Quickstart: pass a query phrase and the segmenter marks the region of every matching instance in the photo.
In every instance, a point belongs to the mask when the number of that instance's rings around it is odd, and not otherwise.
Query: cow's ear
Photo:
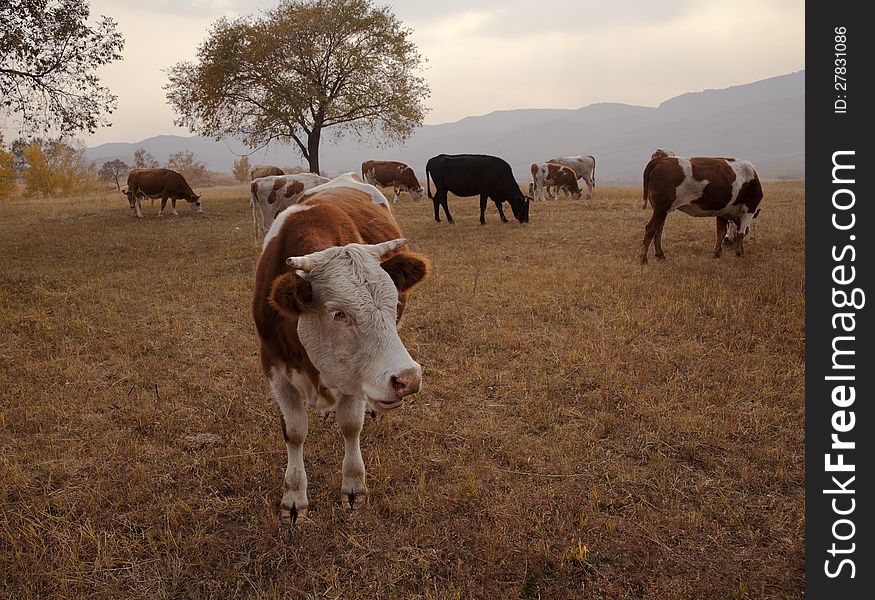
[[[381,262],[381,266],[390,276],[399,292],[404,292],[427,280],[431,269],[431,263],[426,256],[415,253],[401,252]]]
[[[278,312],[289,316],[296,317],[309,308],[312,303],[312,288],[310,282],[293,272],[289,272],[279,276],[274,280],[267,300]]]

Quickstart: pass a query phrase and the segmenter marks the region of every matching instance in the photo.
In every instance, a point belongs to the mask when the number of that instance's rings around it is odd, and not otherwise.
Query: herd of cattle
[[[737,256],[744,256],[743,239],[750,229],[752,219],[758,215],[763,190],[752,163],[724,157],[682,157],[658,148],[645,167],[643,177],[644,209],[650,202],[653,212],[647,224],[639,258],[646,264],[650,243],[654,242],[656,258],[664,259],[661,241],[663,227],[668,212],[679,210],[693,216],[716,218],[718,233],[713,255],[719,259],[723,246],[735,245]],[[584,194],[577,181],[582,180],[586,187],[586,198],[591,200],[595,184],[595,158],[590,155],[554,158],[542,163],[532,163],[527,195],[523,194],[509,164],[499,157],[473,154],[453,155],[442,154],[429,159],[426,165],[427,194],[433,202],[435,222],[440,222],[441,206],[449,223],[455,223],[447,203],[448,194],[480,197],[480,223],[485,225],[485,212],[489,198],[493,201],[503,222],[508,222],[503,206],[506,201],[519,223],[529,222],[529,202],[564,196],[579,200]],[[286,174],[275,166],[258,166],[251,171],[251,206],[256,235],[266,235],[278,214],[328,186],[345,186],[363,190],[378,204],[389,205],[378,188],[393,187],[393,204],[406,192],[416,201],[422,200],[422,186],[413,169],[403,162],[368,160],[361,164],[361,175],[346,173],[332,180],[312,173]],[[132,212],[139,218],[143,217],[140,200],[144,198],[161,199],[160,217],[169,198],[176,215],[176,199],[186,200],[195,213],[202,212],[200,198],[179,173],[168,169],[133,169],[128,176],[127,184],[121,191],[127,196]],[[436,189],[432,195],[432,180]]]
[[[403,191],[420,200],[423,189],[409,165],[397,162],[365,161],[361,178],[351,172],[332,179],[309,173],[287,175],[275,167],[253,169],[250,199],[257,236],[264,236],[255,276],[252,307],[262,369],[279,408],[288,457],[279,517],[288,524],[308,515],[309,505],[303,447],[308,431],[307,406],[334,415],[344,439],[340,502],[351,510],[363,503],[368,493],[359,439],[367,410],[379,413],[399,407],[405,398],[421,389],[421,367],[409,354],[396,330],[410,292],[429,277],[430,263],[426,256],[410,251],[380,187],[394,187],[394,203]],[[664,258],[660,238],[667,213],[677,209],[691,215],[717,217],[717,242],[714,253],[719,258],[724,241],[735,242],[738,255],[743,255],[742,241],[758,211],[763,192],[752,164],[730,158],[682,157],[657,149],[646,166],[643,177],[644,207],[649,202],[653,211],[645,233],[639,260],[646,263],[649,244],[654,240],[657,258]],[[589,199],[595,186],[595,159],[590,156],[559,159],[533,164],[529,196],[523,194],[508,164],[498,157],[478,155],[438,155],[426,163],[427,194],[433,200],[435,221],[440,221],[439,207],[452,224],[446,194],[480,197],[480,223],[490,197],[506,223],[502,205],[507,202],[520,224],[529,221],[529,204],[533,199],[563,193],[580,199],[579,179],[584,179]],[[136,216],[141,217],[140,199],[161,198],[161,213],[169,200],[185,199],[195,212],[201,212],[200,198],[179,173],[165,169],[137,169],[131,172],[124,191]]]

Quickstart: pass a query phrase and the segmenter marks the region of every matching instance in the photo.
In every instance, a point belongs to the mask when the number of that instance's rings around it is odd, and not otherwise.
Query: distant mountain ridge
[[[359,170],[361,162],[368,159],[393,159],[407,162],[423,179],[426,160],[439,153],[482,153],[500,156],[510,163],[518,180],[528,179],[530,163],[564,155],[592,154],[597,158],[596,179],[601,184],[639,183],[643,167],[656,147],[668,148],[682,155],[709,155],[734,156],[753,162],[762,179],[802,178],[804,174],[804,94],[805,74],[803,70],[743,85],[682,94],[651,108],[610,102],[594,104],[578,109],[525,109],[498,111],[449,123],[420,127],[404,145],[380,148],[346,139],[338,143],[322,142],[321,168],[331,174]],[[109,143],[87,149],[86,156],[100,163],[117,158],[131,163],[135,148],[143,147],[163,163],[171,152],[189,149],[212,170],[229,172],[235,159],[248,151],[236,140],[217,141],[197,136],[160,135],[134,143]],[[289,166],[304,163],[292,147],[257,152],[250,157],[250,162]]]

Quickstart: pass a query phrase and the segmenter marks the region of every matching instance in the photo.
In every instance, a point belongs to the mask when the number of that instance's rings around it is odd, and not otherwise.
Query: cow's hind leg
[[[435,217],[436,221],[440,222],[439,213],[439,207],[442,206],[447,219],[450,224],[454,224],[454,220],[448,208],[448,193],[446,189],[441,189],[436,192],[434,200],[435,206]]]
[[[365,480],[366,475],[360,447],[360,434],[363,426],[366,404],[365,400],[350,396],[342,395],[337,404],[335,417],[344,439],[344,455],[342,466],[341,504],[346,508],[355,509],[366,501],[368,491]]]
[[[300,393],[281,373],[272,368],[270,379],[272,393],[280,408],[282,415],[283,435],[286,443],[288,458],[284,481],[284,491],[280,508],[280,518],[282,522],[292,524],[300,517],[306,517],[308,513],[307,478],[303,458],[303,445],[308,432],[308,417]]]
[[[584,177],[584,181],[587,188],[587,192],[586,199],[591,199],[593,194],[593,190],[595,186],[594,180],[588,177]]]
[[[664,223],[667,213],[654,211],[650,219],[645,228],[645,235],[642,244],[640,256],[640,260],[642,264],[647,264],[647,255],[649,248],[651,242]]]
[[[722,249],[729,222],[727,219],[718,216],[716,219],[716,244],[714,249],[713,256],[716,260],[721,257]]]
[[[659,224],[654,237],[654,241],[655,257],[659,260],[663,260],[666,258],[661,246],[662,235],[664,227],[665,221],[664,217]]]

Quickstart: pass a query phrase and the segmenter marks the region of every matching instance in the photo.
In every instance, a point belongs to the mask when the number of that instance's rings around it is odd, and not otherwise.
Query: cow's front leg
[[[352,396],[342,395],[337,404],[335,417],[344,439],[344,455],[342,466],[341,504],[350,509],[357,508],[366,502],[368,492],[365,480],[366,474],[360,447],[360,436],[364,419],[366,401]]]
[[[142,212],[141,207],[140,199],[139,198],[135,200],[135,204],[134,205],[136,217],[140,219],[144,218],[144,216]]]
[[[399,200],[400,195],[398,187],[394,187],[394,189],[393,204],[397,204]]]
[[[487,204],[488,199],[488,195],[484,194],[480,194],[480,225],[486,225],[485,216],[485,212]]]
[[[508,223],[508,219],[507,219],[503,210],[503,207],[501,202],[495,202],[496,206],[502,222],[504,223]]]
[[[723,246],[729,222],[725,218],[718,216],[716,219],[716,244],[714,250],[713,257],[718,260],[721,256]]]
[[[736,253],[737,257],[744,257],[744,252],[743,241],[744,235],[740,232],[740,227],[735,241],[735,245]]]
[[[176,207],[176,198],[172,198],[171,200],[172,206],[172,213],[174,216],[178,216],[178,213]]]
[[[158,216],[161,217],[163,216],[163,212],[166,206],[167,201],[167,197],[163,197],[161,201],[161,203],[159,211]]]
[[[288,459],[284,480],[284,491],[280,508],[280,518],[283,523],[293,524],[299,517],[306,517],[308,513],[307,478],[303,458],[303,445],[308,432],[308,420],[306,410],[299,392],[283,375],[273,368],[270,379],[272,393],[280,408],[282,416],[283,435],[286,443]]]

